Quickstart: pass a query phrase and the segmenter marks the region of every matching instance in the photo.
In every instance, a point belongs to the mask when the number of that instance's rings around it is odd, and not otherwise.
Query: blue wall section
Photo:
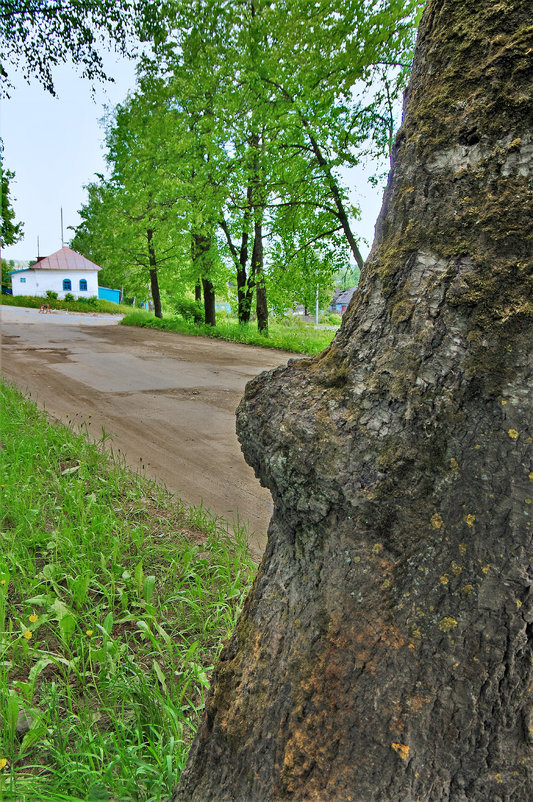
[[[98,298],[112,302],[118,304],[120,303],[120,290],[103,287],[98,287]]]

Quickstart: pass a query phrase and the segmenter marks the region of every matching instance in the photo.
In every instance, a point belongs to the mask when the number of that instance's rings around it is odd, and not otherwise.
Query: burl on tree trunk
[[[429,0],[421,25],[412,76],[374,245],[357,292],[332,346],[315,359],[296,360],[249,383],[238,411],[238,431],[246,458],[276,503],[266,552],[237,628],[219,660],[203,720],[175,798],[184,802],[304,800],[370,802],[447,801],[460,802],[530,801],[533,797],[532,628],[532,511],[531,420],[533,140],[533,32],[530,1],[524,0]]]

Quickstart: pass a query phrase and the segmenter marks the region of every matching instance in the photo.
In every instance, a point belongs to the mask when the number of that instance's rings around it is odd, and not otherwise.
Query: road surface
[[[242,456],[236,435],[234,412],[248,380],[264,370],[278,366],[292,356],[285,352],[153,330],[118,326],[118,316],[56,312],[41,315],[38,310],[5,306],[1,309],[2,373],[54,417],[76,427],[85,426],[95,439],[100,439],[104,429],[113,450],[121,452],[129,466],[164,484],[187,504],[200,505],[231,522],[238,520],[247,524],[253,549],[261,552],[272,508],[270,493],[261,487]]]

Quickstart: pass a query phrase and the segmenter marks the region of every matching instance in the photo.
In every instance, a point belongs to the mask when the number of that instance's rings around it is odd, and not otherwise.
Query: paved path
[[[119,316],[55,312],[44,315],[35,310],[4,306],[1,310],[2,351],[2,373],[54,417],[77,426],[86,426],[95,440],[102,436],[102,428],[111,438],[112,449],[121,451],[131,468],[144,470],[149,477],[161,481],[187,503],[206,506],[210,511],[231,521],[239,519],[248,525],[255,550],[262,550],[272,506],[269,492],[260,486],[251,469],[245,464],[235,433],[235,410],[248,380],[264,370],[275,367],[294,355],[284,352],[146,329],[118,326]]]

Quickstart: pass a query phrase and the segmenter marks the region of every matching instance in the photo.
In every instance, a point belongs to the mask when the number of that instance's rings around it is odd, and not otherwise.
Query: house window
[[[87,291],[87,280],[84,279],[80,279],[79,284],[79,290],[82,291]]]
[[[70,279],[64,279],[63,282],[63,290],[66,291],[70,291],[72,288]]]
[[[20,279],[20,283],[26,283],[26,279],[25,277],[21,277]]]

